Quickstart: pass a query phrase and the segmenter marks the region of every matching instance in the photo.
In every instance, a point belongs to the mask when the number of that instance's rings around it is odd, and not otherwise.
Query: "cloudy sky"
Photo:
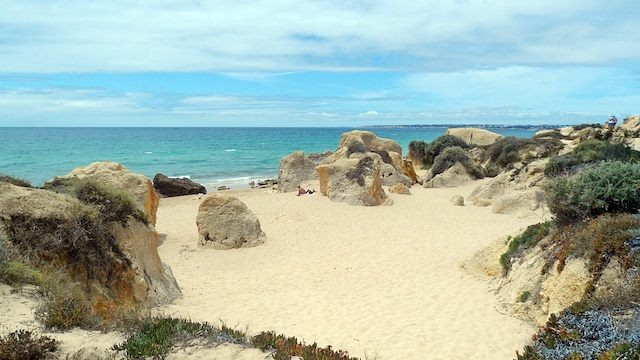
[[[498,123],[514,124],[601,122],[611,113],[620,117],[640,113],[640,4],[635,0],[509,0],[424,0],[362,1],[356,0],[188,1],[120,1],[0,0],[0,126],[353,126],[373,124]]]

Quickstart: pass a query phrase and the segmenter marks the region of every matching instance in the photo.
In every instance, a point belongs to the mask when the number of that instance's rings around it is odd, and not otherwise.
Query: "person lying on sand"
[[[298,187],[298,191],[297,196],[303,195],[306,194],[312,194],[316,192],[315,190],[305,190],[303,187],[299,186]]]

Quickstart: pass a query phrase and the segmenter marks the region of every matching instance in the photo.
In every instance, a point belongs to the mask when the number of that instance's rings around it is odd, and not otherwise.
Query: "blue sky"
[[[296,1],[119,1],[0,0],[0,126],[354,126],[380,124],[487,123],[517,124],[601,122],[611,113],[621,117],[640,113],[640,32],[637,25],[640,5],[636,0],[601,1],[585,0],[496,1],[492,0]]]

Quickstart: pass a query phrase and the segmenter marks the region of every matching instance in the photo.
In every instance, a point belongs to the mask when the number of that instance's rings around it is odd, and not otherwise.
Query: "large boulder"
[[[459,138],[466,142],[469,145],[483,146],[490,145],[496,142],[496,141],[503,136],[501,135],[484,129],[474,128],[449,128],[445,133],[445,135],[451,135]]]
[[[160,173],[155,175],[153,182],[153,186],[157,193],[163,196],[168,197],[199,194],[206,194],[207,192],[206,188],[202,185],[194,182],[187,178],[170,178],[163,174]]]
[[[353,130],[342,134],[339,143],[338,148],[352,148],[360,147],[364,149],[363,151],[369,151],[378,153],[381,152],[395,152],[402,155],[402,148],[398,143],[393,140],[384,138],[377,137],[372,131]]]
[[[384,186],[391,186],[397,184],[401,184],[406,187],[410,187],[414,183],[410,178],[403,174],[401,170],[397,169],[392,165],[387,163],[382,163],[381,166],[380,175]]]
[[[452,187],[460,186],[475,179],[470,175],[469,175],[464,165],[457,161],[453,166],[443,172],[432,177],[429,175],[426,176],[422,187],[429,188]]]
[[[291,192],[297,190],[297,188],[303,181],[317,179],[318,177],[316,170],[316,163],[311,159],[306,157],[302,151],[292,153],[280,160],[280,165],[278,181],[278,192]]]
[[[82,287],[99,315],[109,318],[111,311],[119,306],[133,304],[152,306],[169,303],[181,294],[169,267],[162,263],[157,251],[158,243],[157,233],[148,225],[132,217],[124,222],[101,220],[99,208],[85,204],[70,196],[46,190],[18,187],[0,182],[0,241],[8,241],[3,246],[10,246],[33,263],[45,269],[65,269],[67,274]]]
[[[155,190],[151,181],[143,175],[134,173],[128,170],[124,165],[113,162],[95,162],[83,167],[76,168],[66,175],[60,177],[61,179],[70,178],[77,178],[81,179],[85,178],[92,179],[129,192],[135,199],[140,208],[144,211],[152,225],[155,225],[157,217],[156,215],[159,204],[159,197]]]
[[[325,164],[321,165],[316,168],[319,175],[321,193],[326,196],[332,201],[345,202],[351,205],[372,206],[384,204],[391,204],[391,200],[387,196],[382,187],[382,180],[380,176],[381,166],[381,162],[377,159],[369,157],[365,157],[360,159],[340,159],[331,164]]]
[[[196,220],[199,236],[199,242],[201,245],[208,246],[218,249],[228,249],[244,247],[250,247],[262,244],[266,239],[266,235],[261,229],[260,222],[253,212],[242,202],[238,199],[232,196],[220,193],[215,193],[206,196],[200,205]]]

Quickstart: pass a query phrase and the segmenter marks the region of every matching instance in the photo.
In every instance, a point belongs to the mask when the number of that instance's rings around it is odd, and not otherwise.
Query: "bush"
[[[316,343],[309,345],[299,341],[294,337],[287,337],[283,335],[278,335],[274,332],[263,332],[251,338],[252,345],[264,351],[273,351],[272,357],[276,360],[288,360],[295,356],[299,357],[306,360],[357,360],[357,358],[351,358],[347,351],[333,350],[331,346],[324,348],[319,347]]]
[[[437,138],[429,144],[421,141],[412,141],[409,146],[409,150],[411,154],[422,162],[424,168],[427,168],[434,164],[435,158],[443,152],[446,148],[454,147],[467,148],[468,146],[466,142],[459,138],[451,135],[445,135]]]
[[[597,168],[585,171],[574,179],[558,178],[551,182],[547,189],[549,208],[560,224],[564,224],[589,218],[605,213],[636,213],[640,207],[640,163],[631,163],[612,162],[603,164]]]
[[[487,147],[487,154],[491,162],[492,162],[501,167],[505,167],[510,164],[521,160],[519,152],[534,143],[531,139],[526,139],[513,137],[504,137],[499,139],[494,143]]]
[[[124,191],[98,182],[94,180],[71,178],[55,178],[54,180],[44,185],[45,189],[74,196],[86,204],[97,206],[104,221],[115,221],[120,223],[126,225],[130,216],[148,225],[148,220],[144,212],[140,209],[131,195]]]
[[[56,340],[46,336],[38,336],[27,330],[18,330],[0,338],[0,359],[5,360],[38,360],[51,358],[52,353],[58,350],[58,343]]]
[[[509,270],[511,265],[511,259],[519,256],[526,250],[536,245],[542,239],[549,234],[551,227],[551,222],[545,222],[528,226],[523,233],[511,239],[510,239],[507,251],[500,256],[500,262],[506,273]]]
[[[590,139],[580,143],[570,154],[555,157],[550,160],[545,169],[545,174],[552,176],[560,175],[580,164],[591,163],[598,161],[611,161],[634,162],[640,161],[640,152],[634,150],[623,144],[611,143],[595,139]]]
[[[2,174],[0,174],[0,182],[4,182],[12,184],[16,186],[31,188],[33,186],[32,185],[29,181],[22,179]]]
[[[99,325],[100,320],[95,313],[92,305],[87,296],[79,284],[71,282],[68,275],[60,272],[49,275],[42,284],[41,288],[44,298],[39,306],[36,310],[36,317],[45,327],[58,330],[67,330],[74,327],[89,328],[95,328]]]
[[[130,335],[124,343],[114,346],[114,350],[121,351],[125,351],[128,358],[133,359],[145,359],[151,357],[155,359],[163,359],[173,346],[185,343],[195,339],[201,339],[215,344],[224,343],[247,344],[246,336],[243,332],[229,328],[223,325],[221,328],[216,327],[207,323],[198,323],[183,319],[159,317],[143,319],[137,329]]]
[[[0,263],[0,281],[15,287],[21,287],[24,285],[29,284],[38,286],[42,284],[43,280],[43,274],[39,271],[34,269],[30,266],[22,262],[16,261],[7,261]]]
[[[575,132],[576,131],[581,130],[587,128],[594,128],[598,129],[602,128],[603,125],[602,124],[592,123],[591,124],[587,123],[584,123],[573,126],[572,126]]]
[[[465,168],[469,174],[477,178],[483,178],[484,175],[481,169],[472,163],[472,162],[461,147],[454,146],[446,148],[436,157],[434,162],[431,167],[431,171],[434,176],[443,172],[452,167],[456,162],[460,162]]]

